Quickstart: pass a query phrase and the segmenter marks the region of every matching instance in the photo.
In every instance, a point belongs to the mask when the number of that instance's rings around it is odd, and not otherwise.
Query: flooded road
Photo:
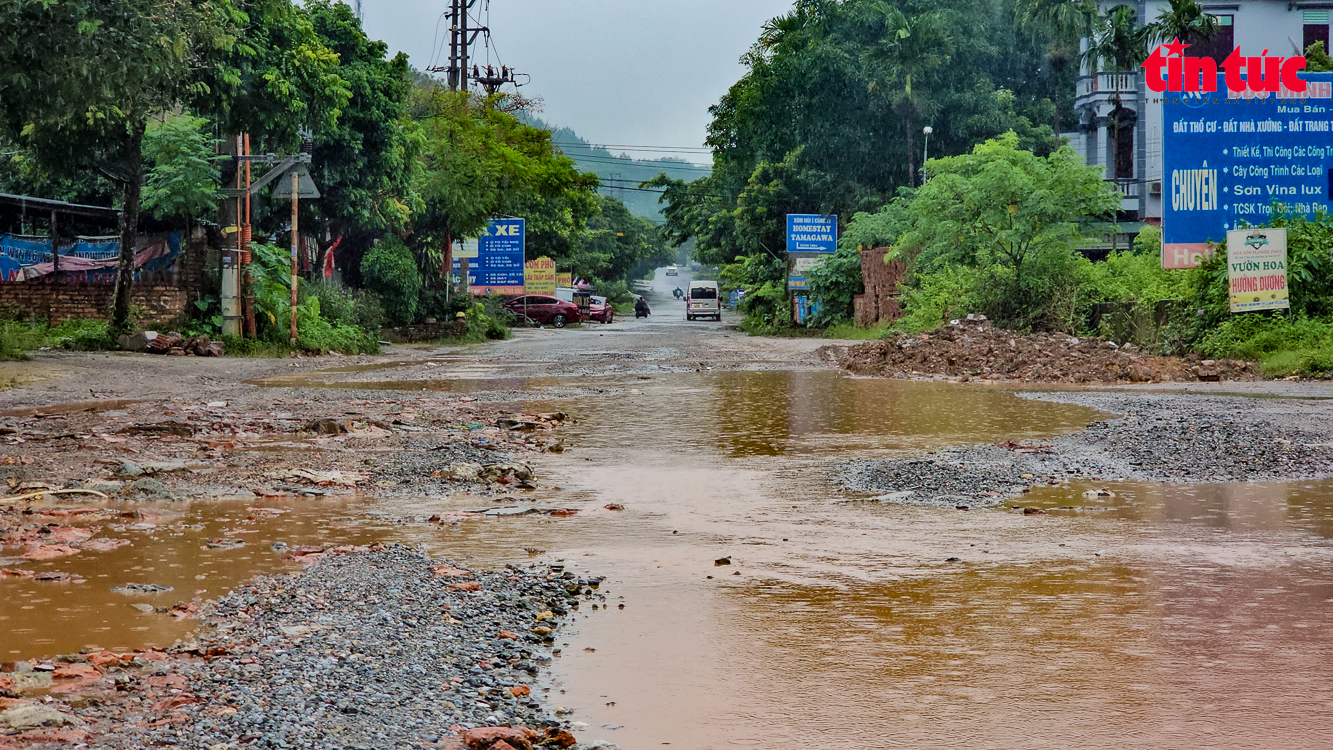
[[[851,378],[833,371],[756,358],[729,368],[682,367],[654,368],[642,351],[706,349],[718,329],[656,320],[563,332],[529,332],[486,351],[489,364],[441,357],[427,373],[404,377],[398,368],[365,369],[324,378],[323,387],[450,394],[504,391],[517,412],[565,410],[578,421],[559,430],[567,450],[535,460],[541,484],[531,501],[580,509],[576,516],[450,517],[494,502],[467,496],[202,499],[154,507],[111,502],[105,515],[75,522],[132,544],[26,566],[81,575],[87,583],[0,579],[0,655],[7,659],[89,647],[163,646],[188,635],[192,621],[138,611],[134,602],[162,606],[215,597],[258,573],[295,568],[273,544],[402,542],[472,564],[559,560],[576,573],[607,576],[604,606],[582,606],[558,641],[562,650],[546,682],[550,705],[571,708],[581,742],[603,738],[624,748],[1088,748],[1319,748],[1333,745],[1333,482],[1174,485],[1161,483],[1065,484],[1033,488],[1021,503],[1047,512],[1029,515],[1008,508],[959,510],[858,500],[837,490],[829,476],[834,462],[954,445],[1052,437],[1106,416],[1081,406],[1025,400],[1005,391],[952,384]],[[572,362],[595,341],[600,350],[626,352],[623,367],[569,375]],[[135,581],[175,587],[159,594],[118,594],[108,589]]]

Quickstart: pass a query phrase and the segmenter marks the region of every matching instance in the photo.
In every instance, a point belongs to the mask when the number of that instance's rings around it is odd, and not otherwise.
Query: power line
[[[576,154],[567,154],[567,156],[576,162],[585,161],[591,161],[606,165],[633,166],[649,169],[660,169],[691,170],[704,173],[711,172],[712,168],[698,165],[676,164],[663,164],[645,161],[595,157]]]
[[[609,150],[615,148],[633,151],[646,151],[672,153],[688,153],[709,154],[713,153],[712,149],[680,146],[660,146],[656,145],[642,146],[619,144],[596,144],[571,142],[567,143],[556,141],[559,145],[578,148]]]

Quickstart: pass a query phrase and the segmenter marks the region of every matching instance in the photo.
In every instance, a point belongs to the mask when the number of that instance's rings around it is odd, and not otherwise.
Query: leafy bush
[[[287,252],[269,244],[255,243],[251,248],[256,262],[251,267],[256,310],[256,321],[259,339],[277,345],[285,345],[290,349],[291,296],[290,257]],[[372,353],[378,351],[378,327],[372,331],[345,320],[332,320],[321,315],[322,305],[318,290],[308,290],[303,295],[298,288],[297,313],[297,349],[321,353],[336,351],[346,354]],[[352,304],[349,311],[344,302],[326,290],[325,294],[340,309],[337,315],[346,314],[355,319],[358,305]],[[251,347],[243,346],[235,352],[243,356]]]
[[[384,309],[377,295],[367,290],[355,290],[321,280],[303,284],[301,290],[302,297],[318,298],[321,316],[330,322],[336,324],[359,326],[372,333],[376,333],[383,327],[385,319]]]
[[[398,240],[390,239],[381,241],[362,258],[361,271],[363,280],[370,289],[378,294],[385,311],[388,322],[394,325],[409,325],[414,322],[418,303],[418,296],[422,281],[411,251]]]
[[[1146,225],[1135,238],[1132,245],[1134,255],[1156,256],[1160,268],[1160,260],[1162,233],[1158,226]]]
[[[837,251],[809,273],[809,292],[811,299],[819,302],[819,311],[812,316],[811,324],[819,326],[825,326],[851,319],[854,313],[854,298],[861,290],[862,285],[860,251],[858,247],[840,244]]]
[[[1289,316],[1283,312],[1246,314],[1228,319],[1204,335],[1198,346],[1200,352],[1213,358],[1234,358],[1250,360],[1260,360],[1269,355],[1285,350],[1316,349],[1333,345],[1333,320]]]
[[[892,252],[912,262],[915,284],[950,265],[978,272],[970,294],[980,310],[1001,325],[1021,330],[1034,328],[1073,331],[1079,328],[1078,306],[1079,290],[1088,274],[1089,261],[1074,250],[1084,239],[1084,228],[1111,215],[1121,200],[1117,192],[1103,180],[1099,169],[1089,167],[1067,146],[1044,158],[1018,148],[1018,139],[1012,132],[977,146],[971,153],[931,161],[931,179],[914,193],[904,212],[903,231]]]
[[[935,328],[951,319],[963,316],[978,309],[975,292],[979,274],[975,269],[949,264],[944,264],[931,273],[917,275],[904,291],[906,315],[894,324],[894,329],[912,333],[924,332]]]

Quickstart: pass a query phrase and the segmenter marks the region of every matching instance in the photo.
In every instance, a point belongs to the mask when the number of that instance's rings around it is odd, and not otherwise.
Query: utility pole
[[[290,336],[290,345],[294,347],[297,342],[298,272],[298,256],[299,238],[298,227],[300,184],[300,173],[296,170],[291,170],[291,263]]]
[[[469,92],[472,80],[481,85],[489,95],[494,95],[502,85],[508,83],[520,85],[514,78],[519,74],[507,66],[501,65],[498,70],[492,65],[486,65],[484,69],[472,63],[471,49],[477,37],[484,33],[489,39],[490,29],[485,26],[471,27],[469,12],[478,0],[450,0],[449,19],[449,65],[426,68],[428,72],[437,73],[444,72],[447,85],[451,91]],[[443,275],[447,278],[452,274],[453,238],[446,230],[445,246],[443,257]],[[470,259],[465,257],[460,259],[461,284],[465,294],[469,285]]]

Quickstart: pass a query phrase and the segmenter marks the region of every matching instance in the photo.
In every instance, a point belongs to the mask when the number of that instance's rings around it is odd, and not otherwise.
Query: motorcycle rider
[[[643,297],[640,296],[636,298],[635,307],[635,318],[648,317],[651,313],[648,305]]]

